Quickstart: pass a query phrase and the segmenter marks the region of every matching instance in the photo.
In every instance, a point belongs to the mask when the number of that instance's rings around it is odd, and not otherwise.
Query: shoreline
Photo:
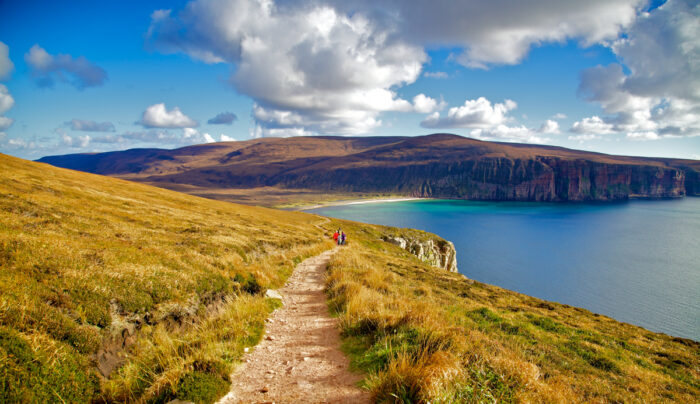
[[[405,201],[426,200],[434,199],[432,198],[406,197],[396,197],[394,198],[378,198],[356,199],[335,201],[300,207],[292,210],[297,211],[306,211],[325,207],[334,206],[354,205],[365,204],[378,203],[401,202]]]

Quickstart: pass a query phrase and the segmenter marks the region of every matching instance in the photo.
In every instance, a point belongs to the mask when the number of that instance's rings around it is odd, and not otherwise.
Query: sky
[[[483,140],[547,144],[614,154],[700,159],[700,1],[587,0],[477,1],[428,0],[340,1],[316,0],[71,1],[4,0],[0,2],[0,152],[29,159],[58,154],[111,151],[145,147],[172,148],[209,142],[246,140],[260,136],[371,135],[414,136],[435,133],[453,133]]]

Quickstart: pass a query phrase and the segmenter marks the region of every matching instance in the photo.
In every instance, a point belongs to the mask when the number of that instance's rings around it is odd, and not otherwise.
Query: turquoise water
[[[454,242],[457,251],[459,271],[470,278],[544,299],[577,306],[655,331],[700,341],[700,198],[686,198],[677,200],[639,201],[605,204],[570,204],[487,202],[428,200],[334,206],[315,209],[309,212],[335,217],[371,223],[420,229],[435,233]]]

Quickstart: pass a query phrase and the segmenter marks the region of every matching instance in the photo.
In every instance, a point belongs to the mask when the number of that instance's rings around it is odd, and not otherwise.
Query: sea
[[[327,216],[369,223],[425,230],[452,241],[456,247],[459,272],[472,279],[547,300],[579,307],[654,331],[700,341],[700,197],[688,197],[671,200],[634,200],[610,203],[557,203],[489,202],[449,200],[422,200],[330,206],[313,209],[308,212]]]

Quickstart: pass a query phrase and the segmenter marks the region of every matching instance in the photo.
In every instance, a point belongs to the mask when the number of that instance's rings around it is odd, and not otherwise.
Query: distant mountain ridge
[[[524,201],[609,201],[633,198],[662,198],[700,195],[700,161],[692,160],[619,156],[573,150],[560,147],[482,141],[449,134],[434,134],[414,137],[314,137],[268,138],[191,146],[173,150],[153,149],[139,149],[93,154],[76,154],[44,157],[38,161],[61,167],[124,178],[164,187],[191,186],[201,189],[250,189],[264,187],[276,187],[289,190],[304,189],[321,192],[376,193],[424,197],[481,200]]]

